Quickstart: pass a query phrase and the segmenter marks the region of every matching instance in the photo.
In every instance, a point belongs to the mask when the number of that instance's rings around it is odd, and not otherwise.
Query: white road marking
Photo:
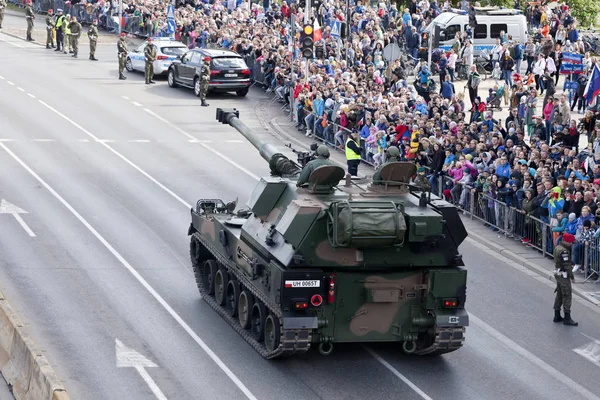
[[[158,302],[187,333],[206,353],[246,396],[249,400],[258,400],[242,382],[223,362],[179,315],[138,272],[94,227],[57,192],[44,180],[23,161],[4,144],[0,142],[0,148],[2,148],[45,188],[84,225],[86,229],[96,237],[104,246],[137,280]],[[59,114],[67,120],[66,116]]]
[[[223,142],[232,143],[245,143],[245,141],[241,140],[226,140]]]
[[[16,139],[0,138],[0,142],[14,142],[15,140]]]
[[[19,87],[17,87],[18,90],[22,92],[26,92],[25,91],[23,88]]]
[[[128,142],[137,143],[150,143],[150,140],[146,139],[135,139],[133,140],[128,140]]]
[[[54,142],[57,140],[53,139],[33,139],[34,142]]]
[[[572,390],[578,393],[582,397],[577,397],[593,400],[599,400],[600,398],[564,374],[548,364],[538,357],[492,327],[469,312],[469,319],[471,323],[481,329],[500,342],[504,344],[506,348],[520,355],[529,362],[547,373],[556,380],[567,386]]]
[[[369,347],[363,346],[366,351],[371,355],[380,363],[401,380],[414,391],[424,400],[431,400],[433,399],[429,396],[411,381],[380,356],[371,349]]]
[[[6,79],[2,76],[0,76],[0,80],[4,80]]]
[[[14,83],[10,81],[7,81],[8,84],[12,86],[14,86]]]
[[[128,100],[130,99],[126,96],[122,96],[123,99]]]
[[[36,98],[33,94],[29,93],[27,93],[28,96],[34,99]]]
[[[202,146],[227,162],[254,179],[259,180],[260,178],[256,175],[236,162],[230,158],[219,152],[202,142],[197,142]],[[177,126],[150,110],[146,108],[143,110],[145,111],[180,133],[192,140],[199,140],[194,137]]]
[[[37,237],[34,233],[30,228],[25,222],[19,214],[27,214],[28,212],[5,200],[1,198],[0,203],[0,214],[11,214],[17,221],[25,231],[30,237]]]
[[[130,367],[135,368],[142,378],[150,388],[158,400],[167,400],[167,398],[145,369],[146,368],[154,368],[158,367],[155,363],[149,360],[141,354],[134,350],[124,345],[120,340],[116,339],[116,364],[117,368],[123,368]]]
[[[87,143],[90,141],[87,139],[78,139],[77,142]]]
[[[2,41],[6,43],[7,43],[15,47],[22,48],[24,47],[19,44],[15,43],[11,41],[5,40]]]
[[[112,143],[116,142],[116,140],[108,139],[97,139],[96,137],[95,141],[101,143]]]
[[[133,101],[132,101],[132,104],[136,106],[140,107],[143,105],[137,102]]]
[[[210,140],[196,139],[192,139],[194,140],[189,140],[190,143],[211,143],[214,141]]]

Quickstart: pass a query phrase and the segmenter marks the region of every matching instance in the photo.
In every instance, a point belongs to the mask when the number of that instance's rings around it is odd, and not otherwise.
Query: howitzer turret
[[[415,164],[404,162],[388,162],[379,172],[379,182],[346,181],[344,185],[339,184],[345,175],[344,169],[332,163],[315,168],[310,175],[308,188],[296,187],[295,178],[312,154],[298,151],[299,163],[292,162],[272,145],[262,142],[240,119],[236,109],[217,109],[217,119],[232,126],[248,139],[270,165],[272,175],[261,178],[249,199],[247,209],[235,210],[237,203],[213,199],[201,199],[191,211],[192,222],[187,233],[191,235],[190,254],[198,288],[204,300],[266,359],[304,353],[314,344],[323,355],[330,354],[336,342],[398,342],[405,352],[419,355],[449,353],[462,346],[468,317],[465,307],[467,273],[457,247],[466,239],[466,231],[454,206],[434,196],[427,196],[409,181],[416,173]]]

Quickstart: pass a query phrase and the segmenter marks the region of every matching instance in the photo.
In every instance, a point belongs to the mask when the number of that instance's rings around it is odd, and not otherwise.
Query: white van
[[[500,32],[503,31],[508,34],[512,35],[513,40],[517,40],[524,45],[528,39],[526,18],[519,10],[509,9],[501,9],[497,7],[481,8],[475,7],[477,24],[472,35],[475,57],[484,49],[490,50],[494,47],[496,39],[500,37]],[[465,32],[469,27],[469,17],[466,12],[459,10],[452,10],[454,11],[441,13],[425,28],[424,32],[428,35],[432,35],[433,44],[432,49],[440,48],[445,50],[449,50],[455,41],[456,32]],[[428,46],[427,42],[423,41],[422,46]]]

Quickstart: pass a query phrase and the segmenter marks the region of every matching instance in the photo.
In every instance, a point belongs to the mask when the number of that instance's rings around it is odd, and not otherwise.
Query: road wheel
[[[175,75],[173,69],[169,69],[167,79],[169,87],[174,88],[175,88],[178,86],[175,80]]]
[[[240,294],[240,286],[236,280],[229,280],[226,291],[226,307],[228,314],[232,317],[236,317],[238,313],[238,301]]]
[[[267,314],[265,306],[262,302],[258,301],[253,305],[251,317],[251,333],[254,338],[261,343],[264,339],[264,332],[265,322]]]
[[[194,80],[194,92],[195,96],[199,97],[201,92],[200,85],[200,80],[197,76]]]
[[[245,88],[247,89],[241,89],[236,91],[237,96],[241,97],[245,97],[248,94],[249,90],[249,89]]]
[[[218,263],[214,260],[209,260],[204,263],[203,279],[204,289],[208,295],[214,295],[215,291],[215,286],[214,284],[215,280],[215,276],[218,269]]]
[[[215,299],[217,303],[221,306],[225,304],[226,296],[226,290],[228,282],[228,277],[227,272],[224,268],[220,268],[216,271],[214,282]]]
[[[254,304],[252,294],[246,290],[242,290],[239,296],[238,303],[238,319],[240,324],[242,328],[247,329],[250,327],[251,313]]]
[[[280,323],[278,318],[271,314],[266,318],[265,323],[264,334],[265,346],[268,351],[271,352],[278,348],[280,343]]]
[[[127,58],[126,62],[125,67],[128,72],[133,72],[135,71],[133,67],[132,62],[130,58]]]

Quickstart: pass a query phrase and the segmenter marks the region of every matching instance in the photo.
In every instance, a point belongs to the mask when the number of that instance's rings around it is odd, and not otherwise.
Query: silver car
[[[156,38],[152,38],[152,42],[157,51],[157,57],[154,63],[154,75],[163,75],[167,73],[172,62],[177,59],[188,51],[188,47],[184,44],[171,38],[158,37]],[[144,71],[145,63],[144,50],[148,41],[145,42],[133,50],[128,52],[126,63],[126,68],[128,72],[139,71]]]

